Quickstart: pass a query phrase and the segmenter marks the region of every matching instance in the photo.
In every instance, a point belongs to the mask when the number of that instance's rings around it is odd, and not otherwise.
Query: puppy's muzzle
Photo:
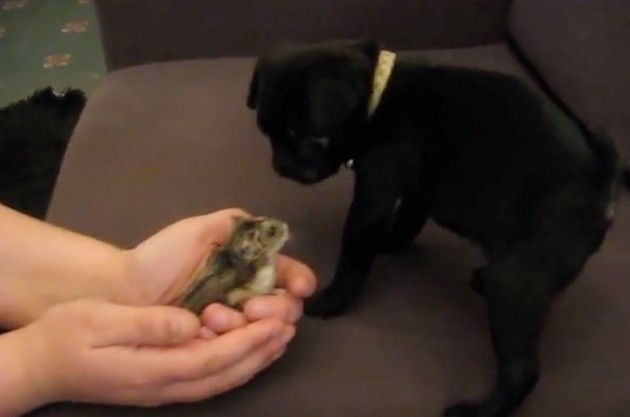
[[[273,167],[276,172],[282,177],[290,179],[307,184],[311,184],[321,180],[320,175],[316,169],[300,167],[295,167],[292,163],[280,160],[274,160]]]
[[[303,184],[313,184],[323,180],[336,172],[328,166],[315,167],[305,162],[299,162],[295,160],[282,158],[277,156],[273,158],[273,169],[282,177],[296,181]]]

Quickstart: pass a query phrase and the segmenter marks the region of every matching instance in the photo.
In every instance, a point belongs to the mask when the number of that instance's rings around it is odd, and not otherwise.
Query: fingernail
[[[169,325],[169,329],[174,337],[192,337],[197,331],[197,327],[195,321],[190,318],[187,314],[176,314],[170,321]]]
[[[227,329],[230,325],[230,319],[229,315],[225,310],[225,309],[217,304],[213,304],[205,308],[203,316],[205,322],[208,323],[208,327],[215,329]]]
[[[227,327],[228,322],[228,318],[227,315],[220,311],[217,311],[209,317],[210,321],[215,328],[222,328],[220,329]]]
[[[181,336],[184,332],[186,324],[183,322],[185,321],[180,318],[175,318],[170,321],[170,331],[172,335],[177,336]]]

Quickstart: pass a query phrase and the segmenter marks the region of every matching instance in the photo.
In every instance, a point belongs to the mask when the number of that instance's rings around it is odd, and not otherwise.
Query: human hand
[[[157,232],[135,247],[126,252],[127,263],[125,284],[122,289],[119,301],[135,305],[149,305],[167,303],[183,290],[196,270],[200,268],[211,250],[223,242],[230,232],[233,223],[232,215],[251,216],[240,209],[225,209],[206,215],[191,217],[176,222]],[[221,305],[210,305],[202,315],[205,325],[214,332],[221,333],[243,325],[249,321],[275,317],[289,323],[294,323],[302,317],[303,300],[315,291],[316,281],[312,270],[305,265],[285,255],[278,254],[275,259],[279,286],[287,290],[284,294],[257,297],[246,302],[242,313]]]
[[[142,406],[153,406],[169,403],[196,401],[217,395],[244,383],[275,361],[283,352],[295,332],[295,327],[277,319],[262,319],[221,335],[207,332],[205,340],[197,337],[200,324],[198,318],[185,310],[169,306],[123,306],[90,299],[83,299],[54,306],[39,319],[25,327],[14,332],[14,339],[18,342],[16,363],[23,368],[31,398],[31,408],[53,402],[70,401]]]

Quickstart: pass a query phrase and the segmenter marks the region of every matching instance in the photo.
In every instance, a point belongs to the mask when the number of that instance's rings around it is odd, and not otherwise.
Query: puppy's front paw
[[[314,296],[305,302],[304,308],[304,312],[307,316],[325,318],[342,316],[347,311],[350,301],[346,295],[337,291],[325,290],[323,292]]]
[[[461,403],[448,407],[444,412],[444,417],[477,417],[479,408],[477,404],[466,402],[461,402]]]

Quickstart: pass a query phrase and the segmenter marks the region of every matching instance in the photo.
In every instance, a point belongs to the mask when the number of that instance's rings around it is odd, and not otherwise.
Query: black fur
[[[34,92],[31,96],[6,106],[0,110],[0,202],[15,209],[37,218],[44,218],[47,210],[50,199],[66,147],[85,104],[86,100],[84,93],[76,89],[68,89],[58,96],[48,87]]]
[[[371,81],[379,47],[377,41],[343,41],[279,48],[259,58],[250,87],[248,106],[257,110],[257,124],[268,137],[273,151],[273,167],[281,175],[304,184],[314,184],[336,173],[344,161],[354,159],[355,182],[353,198],[344,228],[341,252],[332,283],[306,304],[307,315],[326,317],[343,314],[360,293],[377,254],[409,246],[429,218],[479,245],[486,255],[487,265],[473,272],[472,287],[486,299],[498,369],[497,380],[492,390],[478,403],[464,403],[447,408],[445,416],[505,417],[521,404],[537,383],[539,372],[538,348],[540,333],[553,298],[580,274],[589,257],[598,250],[610,225],[617,197],[625,174],[613,141],[602,133],[595,133],[581,127],[544,96],[532,90],[525,82],[505,74],[475,69],[434,65],[418,55],[399,56],[390,81],[375,114],[369,119],[366,113]]]

